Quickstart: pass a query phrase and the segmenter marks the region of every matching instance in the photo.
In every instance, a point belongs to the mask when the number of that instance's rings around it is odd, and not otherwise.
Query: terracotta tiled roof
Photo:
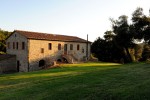
[[[16,30],[13,32],[16,32],[24,36],[29,39],[34,39],[45,40],[58,41],[73,42],[87,42],[87,41],[78,37],[74,36],[59,35],[53,34],[44,33],[34,32],[24,31],[20,30]]]

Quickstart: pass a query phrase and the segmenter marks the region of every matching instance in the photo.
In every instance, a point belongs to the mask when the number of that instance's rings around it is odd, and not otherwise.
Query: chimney
[[[86,55],[88,61],[88,56],[89,58],[88,53],[88,35],[87,33],[87,38],[86,49]]]

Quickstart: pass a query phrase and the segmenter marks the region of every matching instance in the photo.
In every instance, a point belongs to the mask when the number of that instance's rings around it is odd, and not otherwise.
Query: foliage
[[[144,16],[143,9],[141,8],[137,8],[132,15],[132,19],[134,31],[133,34],[134,32],[134,37],[138,39],[142,39],[142,38],[146,41],[144,42],[148,42],[149,44],[150,40],[149,42],[150,38],[150,34],[149,36],[150,30],[150,17],[145,15]]]
[[[112,55],[110,49],[111,47],[112,49],[112,45],[111,42],[107,41],[106,41],[103,39],[99,37],[99,38],[96,39],[98,40],[95,40],[91,47],[91,51],[95,53],[93,54],[97,54],[93,56],[95,56],[101,61],[111,61],[112,57]]]
[[[128,22],[128,16],[124,15],[122,15],[116,20],[115,20],[112,18],[110,18],[110,20],[112,24],[112,31],[107,31],[104,33],[104,37],[103,42],[98,42],[96,39],[92,45],[93,48],[92,53],[101,60],[103,60],[99,58],[104,58],[104,55],[106,59],[102,61],[118,61],[131,62],[140,61],[144,57],[145,53],[144,54],[143,46],[139,46],[142,45],[137,42],[137,43],[134,42],[136,38],[136,40],[144,40],[144,43],[142,44],[150,44],[150,17],[145,15],[144,16],[143,10],[142,8],[138,8],[133,12],[132,17],[132,22],[130,25]],[[101,45],[101,47],[97,46],[93,46],[96,44],[97,45]],[[148,53],[150,51],[146,51],[146,56]],[[103,53],[102,55],[98,53]],[[96,52],[95,50],[96,48]],[[146,48],[145,50],[147,50]],[[149,48],[148,50],[150,50]],[[98,43],[95,43],[96,42]]]
[[[129,54],[129,49],[127,48],[132,48],[133,46],[133,41],[132,43],[133,39],[132,38],[133,36],[130,31],[130,27],[128,23],[128,17],[125,15],[123,15],[119,17],[118,20],[111,20],[112,22],[112,28],[114,33],[116,34],[113,40],[115,43],[115,45],[118,45],[116,46],[124,51],[123,56],[124,54],[123,59],[124,57],[127,62],[133,61],[132,60],[132,58],[130,52]]]
[[[109,40],[105,40],[99,37],[100,38],[96,38],[98,39],[94,41],[91,47],[91,51],[95,54],[94,56],[96,57],[101,61],[111,62],[112,61],[118,62],[118,59],[122,59],[120,58],[121,56],[121,52],[120,54],[121,50],[117,49],[116,48],[116,47],[112,41],[108,39]]]
[[[142,53],[142,59],[143,61],[147,61],[150,60],[150,45],[146,44],[144,47],[144,49]]]
[[[142,60],[142,57],[144,46],[143,42],[142,44],[136,44],[134,47],[135,53],[134,51],[135,60],[138,61]]]
[[[0,52],[6,52],[6,45],[5,41],[7,37],[11,34],[11,32],[5,31],[0,29]]]
[[[106,41],[112,41],[115,35],[112,31],[107,31],[104,33],[104,37]]]

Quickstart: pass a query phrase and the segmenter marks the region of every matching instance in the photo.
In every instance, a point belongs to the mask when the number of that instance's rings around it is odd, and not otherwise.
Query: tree
[[[112,41],[115,35],[112,31],[107,31],[104,33],[104,37],[106,41]]]
[[[107,31],[103,34],[105,34],[104,37],[104,39],[100,38],[100,37],[95,40],[92,44],[91,48],[93,49],[91,50],[95,57],[97,57],[100,61],[113,62],[119,62],[122,56],[120,52],[122,51],[118,49],[117,49],[115,45],[114,44],[113,40],[114,34],[112,31]]]
[[[145,61],[150,60],[150,45],[146,44],[145,43],[142,55],[142,61]]]
[[[92,44],[91,49],[91,51],[94,55],[96,57],[101,61],[112,61],[113,56],[112,58],[112,51],[111,53],[112,49],[112,42],[109,42],[104,39],[100,38],[99,36]]]
[[[145,46],[144,47],[144,43],[140,43],[142,44],[135,44],[134,48],[135,52],[134,54],[135,58],[136,61],[140,61],[142,58],[143,50]]]
[[[6,52],[6,45],[5,41],[7,37],[11,34],[11,32],[5,31],[0,29],[0,54]]]
[[[132,32],[134,35],[134,39],[139,39],[139,40],[143,39],[145,43],[144,50],[142,50],[142,59],[142,60],[146,61],[145,60],[149,59],[150,55],[149,51],[150,49],[149,50],[150,38],[150,17],[145,15],[144,16],[143,9],[139,7],[140,8],[138,8],[133,12],[132,17],[132,24],[133,22],[132,27]],[[141,56],[141,53],[139,53],[140,54]],[[137,49],[136,50],[137,52]]]
[[[142,8],[138,8],[133,12],[132,17],[132,22],[130,25],[128,22],[128,16],[124,15],[120,16],[117,20],[115,20],[111,18],[110,20],[112,24],[112,31],[106,31],[104,34],[104,39],[100,38],[97,39],[92,45],[92,52],[97,56],[99,60],[106,61],[116,61],[114,60],[120,61],[118,60],[129,62],[138,61],[142,59],[149,59],[150,57],[150,51],[149,47],[150,43],[150,16],[148,16],[144,15],[143,10]],[[137,40],[143,40],[145,41],[142,43],[138,42]],[[144,42],[146,45],[144,47]],[[135,41],[136,40],[136,43]],[[144,51],[143,49],[144,48]]]
[[[113,32],[115,33],[115,36],[113,40],[117,48],[125,52],[122,53],[124,53],[124,57],[123,57],[125,61],[129,62],[135,60],[133,59],[132,58],[130,54],[129,49],[130,48],[132,48],[134,44],[133,43],[133,36],[130,32],[130,25],[128,23],[128,17],[125,15],[123,15],[119,17],[118,20],[115,20],[111,19]]]
[[[145,41],[145,42],[149,43],[150,41],[150,17],[149,17],[145,15],[144,16],[143,9],[142,8],[138,8],[133,12],[132,17],[133,27],[132,25],[133,28],[131,29],[135,30],[131,32],[134,33],[134,38],[137,39],[144,39]]]
[[[91,47],[91,51],[94,55],[96,57],[100,60],[102,60],[101,56],[103,53],[103,49],[100,49],[104,47],[105,40],[99,37],[92,43]]]

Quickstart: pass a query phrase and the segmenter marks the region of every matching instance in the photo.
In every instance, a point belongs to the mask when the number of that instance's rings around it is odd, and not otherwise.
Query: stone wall
[[[44,60],[45,62],[45,66],[51,65],[53,62],[59,60],[57,59],[61,59],[62,54],[64,54],[64,45],[67,44],[67,54],[72,54],[73,56],[81,61],[84,59],[85,59],[86,55],[86,43],[82,43],[70,42],[54,41],[40,40],[29,40],[29,65],[30,71],[35,70],[41,69],[41,67],[39,67],[39,62],[40,60]],[[52,48],[50,51],[48,45],[50,43],[52,44]],[[61,50],[58,50],[58,44],[61,44]],[[73,50],[70,50],[70,44],[74,45],[73,46]],[[89,49],[88,53],[90,57],[90,42],[89,44]],[[78,51],[77,48],[78,43],[80,45],[80,49]],[[44,49],[44,53],[41,53],[41,49],[43,48]]]
[[[67,54],[73,55],[76,58],[80,61],[85,60],[86,56],[86,43],[68,42],[56,41],[40,40],[28,39],[20,34],[16,32],[15,32],[7,39],[6,44],[10,43],[9,44],[9,48],[7,45],[7,54],[11,54],[16,55],[16,64],[19,60],[19,71],[22,72],[32,71],[41,69],[43,67],[39,67],[39,63],[40,61],[44,61],[44,65],[47,66],[52,65],[53,62],[59,59],[61,59],[62,54],[64,54],[64,46],[66,43],[67,47]],[[14,41],[16,47],[16,43],[18,42],[18,49],[15,47],[15,49],[13,49],[13,43]],[[25,44],[25,48],[26,49],[22,50],[22,42],[26,43]],[[52,44],[52,48],[50,51],[48,45],[50,43]],[[88,48],[89,55],[87,56],[90,56],[90,42]],[[61,50],[58,50],[58,44],[61,44]],[[73,46],[73,50],[70,50],[70,44],[74,45]],[[77,49],[77,45],[80,45],[80,49],[78,51]]]
[[[7,54],[11,54],[16,55],[16,64],[18,60],[20,64],[18,65],[20,65],[19,68],[19,72],[27,72],[28,70],[28,42],[27,38],[26,38],[20,34],[19,34],[16,32],[13,34],[7,39],[6,44],[10,43],[9,44],[9,48],[10,47],[9,49],[7,44]],[[22,42],[26,43],[25,44],[25,48],[23,51],[22,46]],[[15,49],[13,49],[13,41],[15,44]],[[16,48],[16,44],[18,41],[18,49]]]
[[[12,57],[2,60],[0,60],[0,73],[13,72],[17,72],[16,61],[16,57],[14,57],[16,56]]]

